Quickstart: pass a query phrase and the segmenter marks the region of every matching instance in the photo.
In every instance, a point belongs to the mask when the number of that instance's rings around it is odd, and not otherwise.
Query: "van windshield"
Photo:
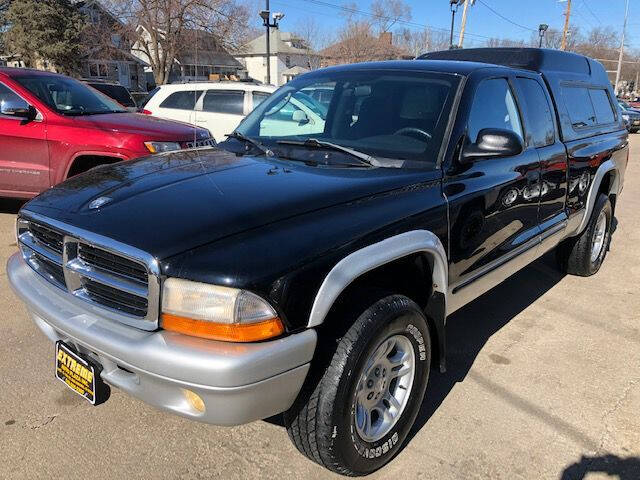
[[[301,77],[287,84],[259,105],[237,128],[237,132],[269,148],[277,155],[281,153],[290,158],[306,160],[311,151],[329,147],[328,143],[353,150],[378,160],[395,160],[394,166],[406,166],[421,161],[420,167],[435,166],[440,149],[459,79],[454,75],[425,72],[409,72],[389,70],[361,70],[334,72],[330,70]]]
[[[18,83],[35,95],[43,102],[58,113],[69,116],[89,115],[128,112],[120,104],[99,92],[74,79],[50,75],[36,75],[32,76],[19,76],[14,78]]]

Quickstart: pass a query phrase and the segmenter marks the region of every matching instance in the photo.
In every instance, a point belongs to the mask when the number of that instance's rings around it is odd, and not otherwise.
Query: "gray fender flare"
[[[583,232],[587,225],[591,216],[598,194],[602,180],[606,174],[613,171],[614,175],[613,181],[611,182],[609,194],[618,194],[620,186],[620,174],[614,159],[609,159],[601,164],[596,171],[587,197],[584,214],[577,228],[571,235],[577,235]]]
[[[433,289],[433,297],[435,305],[430,305],[426,312],[434,323],[438,336],[440,363],[440,369],[444,369],[446,306],[448,286],[448,259],[444,248],[438,237],[432,232],[425,230],[414,230],[390,237],[377,243],[365,247],[350,254],[337,263],[326,276],[318,291],[313,303],[308,322],[307,327],[315,327],[322,324],[334,303],[342,292],[355,280],[362,275],[376,268],[393,261],[415,253],[426,253],[430,258],[432,265],[432,284],[424,287]]]

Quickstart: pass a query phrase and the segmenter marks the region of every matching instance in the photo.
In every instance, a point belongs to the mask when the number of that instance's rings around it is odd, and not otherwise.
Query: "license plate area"
[[[109,386],[103,382],[100,376],[101,366],[88,358],[81,355],[68,345],[61,341],[56,342],[55,357],[55,377],[62,382],[73,391],[93,405],[97,405],[104,402],[108,399],[110,391]]]

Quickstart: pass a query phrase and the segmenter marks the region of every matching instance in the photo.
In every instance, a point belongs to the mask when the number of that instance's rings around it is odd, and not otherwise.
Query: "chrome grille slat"
[[[24,258],[37,273],[50,282],[74,296],[113,313],[109,317],[130,325],[149,330],[156,329],[158,320],[160,279],[157,262],[147,254],[127,245],[122,245],[109,239],[28,212],[28,217],[18,217],[18,240]]]

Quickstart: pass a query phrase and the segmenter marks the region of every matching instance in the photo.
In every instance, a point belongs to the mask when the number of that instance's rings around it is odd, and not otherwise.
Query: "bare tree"
[[[374,0],[371,6],[371,12],[373,16],[373,26],[377,29],[377,33],[388,32],[401,21],[406,21],[411,20],[411,7],[403,0]]]
[[[307,54],[307,62],[311,70],[320,68],[320,56],[316,53],[330,42],[330,40],[326,34],[326,30],[322,30],[315,17],[305,17],[296,23],[293,30],[296,36],[298,36],[304,43],[308,49]]]
[[[416,31],[405,28],[397,32],[394,38],[395,44],[415,57],[427,52],[445,50],[449,47],[449,37],[447,33],[443,31],[429,29],[419,30]]]
[[[248,28],[249,12],[245,4],[235,0],[110,0],[110,7],[115,14],[125,21],[126,33],[135,42],[134,49],[145,56],[151,67],[157,84],[167,84],[176,56],[185,49],[191,49],[200,44],[197,32],[206,32],[209,38],[215,38],[221,48],[235,48],[246,40],[244,35]]]

